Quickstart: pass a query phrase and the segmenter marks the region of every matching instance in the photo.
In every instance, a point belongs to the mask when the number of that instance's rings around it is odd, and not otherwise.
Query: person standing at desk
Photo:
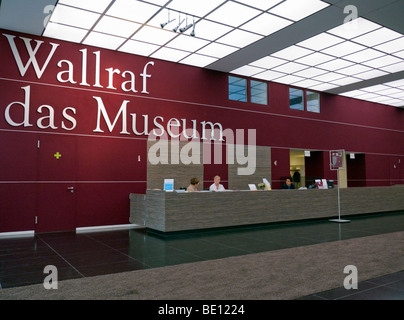
[[[292,179],[291,177],[287,177],[285,182],[282,186],[281,189],[295,189],[294,183],[293,185],[292,183]]]
[[[199,184],[199,179],[197,178],[192,178],[190,181],[190,185],[188,187],[186,191],[189,192],[195,192],[200,191],[197,188]]]
[[[220,178],[221,180],[220,175],[219,177],[218,175],[214,177],[214,183],[210,186],[209,191],[225,191],[224,185],[220,184]]]

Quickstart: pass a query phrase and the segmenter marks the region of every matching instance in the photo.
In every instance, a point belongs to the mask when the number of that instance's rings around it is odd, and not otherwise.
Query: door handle
[[[72,193],[74,193],[74,187],[67,187],[67,190],[71,192]]]

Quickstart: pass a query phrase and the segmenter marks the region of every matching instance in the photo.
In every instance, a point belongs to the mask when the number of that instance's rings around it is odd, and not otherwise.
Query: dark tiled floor
[[[46,265],[53,265],[57,267],[59,280],[78,278],[150,268],[261,252],[333,241],[400,231],[404,231],[404,212],[397,213],[350,217],[350,223],[337,223],[324,220],[284,223],[259,226],[177,234],[163,237],[149,233],[142,229],[135,229],[103,232],[81,233],[68,232],[60,233],[37,234],[33,237],[0,239],[0,289],[42,283],[47,275],[43,272]],[[343,287],[300,298],[304,300],[359,299],[404,299],[404,271],[398,273],[358,283],[358,289],[347,290]]]

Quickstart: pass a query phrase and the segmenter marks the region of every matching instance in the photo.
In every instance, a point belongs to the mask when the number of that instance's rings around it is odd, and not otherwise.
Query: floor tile
[[[59,280],[79,278],[187,263],[269,251],[380,234],[399,231],[404,231],[404,212],[402,213],[387,213],[350,217],[351,222],[342,224],[332,223],[327,220],[299,221],[238,228],[229,228],[196,232],[186,232],[164,236],[149,232],[145,229],[135,229],[84,233],[66,232],[37,234],[33,237],[0,239],[0,289],[42,283],[47,275],[43,273],[45,265],[53,265],[57,267]],[[343,287],[298,298],[301,300],[309,300],[404,299],[404,271],[360,282],[358,290],[347,290]]]

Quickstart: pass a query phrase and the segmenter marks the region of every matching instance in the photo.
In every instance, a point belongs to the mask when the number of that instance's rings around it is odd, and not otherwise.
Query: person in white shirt
[[[221,180],[220,176],[215,176],[214,179],[214,183],[210,186],[209,190],[212,191],[225,191],[224,185],[220,184],[220,178]]]

